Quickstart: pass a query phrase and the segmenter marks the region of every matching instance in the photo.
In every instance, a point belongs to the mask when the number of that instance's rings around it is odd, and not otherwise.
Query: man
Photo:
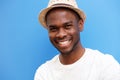
[[[39,19],[41,23],[48,31],[50,40],[53,45],[59,50],[60,54],[56,55],[52,60],[48,61],[39,67],[36,72],[34,80],[120,80],[120,68],[119,64],[111,55],[107,55],[103,54],[100,52],[99,51],[86,48],[83,47],[80,41],[80,32],[83,30],[85,18],[85,15],[82,10],[78,9],[77,5],[75,1],[76,0],[50,0],[48,7],[41,12],[39,16]]]

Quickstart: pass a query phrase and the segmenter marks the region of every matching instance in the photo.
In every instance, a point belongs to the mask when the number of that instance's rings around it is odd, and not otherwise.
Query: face
[[[79,44],[80,38],[79,32],[82,31],[83,27],[83,22],[82,20],[78,20],[77,16],[78,17],[73,11],[72,11],[68,9],[62,8],[58,8],[56,9],[55,9],[51,11],[47,14],[46,21],[48,29],[49,37],[49,38],[51,42],[61,53],[66,54],[70,53],[74,51],[78,48],[79,48],[80,42]]]

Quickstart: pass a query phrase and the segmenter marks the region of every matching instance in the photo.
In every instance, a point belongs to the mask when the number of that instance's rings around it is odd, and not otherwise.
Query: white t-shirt
[[[61,64],[59,59],[59,55],[56,55],[52,60],[48,61],[42,65],[38,68],[35,74],[34,80],[120,80],[120,66],[118,62],[110,55],[106,54],[108,55],[103,54],[100,52],[96,50],[92,50],[87,48],[86,47],[84,55],[77,61],[74,63],[69,65],[65,65]]]

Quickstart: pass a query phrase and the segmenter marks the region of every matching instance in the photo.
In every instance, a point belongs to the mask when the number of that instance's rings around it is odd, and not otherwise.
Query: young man
[[[51,0],[49,3],[48,8],[44,9],[40,14],[39,19],[41,23],[48,31],[50,40],[53,45],[59,50],[60,54],[56,55],[52,60],[48,61],[39,67],[36,72],[34,80],[120,80],[120,66],[118,62],[110,55],[105,55],[100,52],[99,51],[86,48],[83,47],[80,41],[80,33],[83,29],[85,18],[85,14],[79,9],[78,8],[76,3],[75,0]]]

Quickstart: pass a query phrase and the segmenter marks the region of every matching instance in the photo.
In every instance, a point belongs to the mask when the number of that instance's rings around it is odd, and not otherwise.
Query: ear
[[[80,19],[78,24],[79,26],[79,31],[82,32],[84,28],[84,21],[81,19]]]

